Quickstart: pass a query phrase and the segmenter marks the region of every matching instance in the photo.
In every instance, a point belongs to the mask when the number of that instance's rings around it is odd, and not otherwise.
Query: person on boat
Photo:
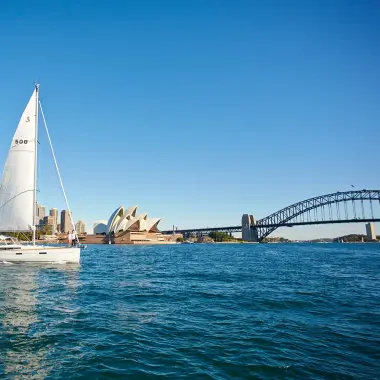
[[[72,230],[71,239],[72,237],[72,247],[75,247],[77,243],[77,238],[76,234],[74,230]]]
[[[72,236],[69,230],[67,234],[68,242],[68,247],[71,247],[72,243]]]

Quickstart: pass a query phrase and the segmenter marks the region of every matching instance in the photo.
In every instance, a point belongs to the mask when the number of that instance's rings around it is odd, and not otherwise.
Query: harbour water
[[[236,244],[194,245],[163,246],[91,246],[83,252],[81,265],[18,265],[0,264],[0,378],[95,379],[291,379],[374,379],[380,377],[380,244],[266,244],[254,245]]]

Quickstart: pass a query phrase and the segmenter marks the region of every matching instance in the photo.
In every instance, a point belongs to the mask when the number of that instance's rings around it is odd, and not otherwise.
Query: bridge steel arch
[[[274,231],[278,228],[284,226],[289,226],[295,218],[312,210],[337,203],[351,201],[379,201],[380,204],[380,190],[365,190],[355,191],[339,192],[320,196],[308,199],[294,204],[284,208],[264,218],[257,221],[256,225],[252,225],[251,228],[255,230],[257,229],[258,241],[262,241]],[[361,222],[361,218],[356,218],[357,222]],[[372,202],[371,204],[371,211],[372,209]]]

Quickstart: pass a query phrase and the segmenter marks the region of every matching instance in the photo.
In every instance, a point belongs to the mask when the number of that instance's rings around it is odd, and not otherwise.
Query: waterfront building
[[[101,220],[100,221],[96,221],[93,226],[93,233],[96,235],[105,235],[106,233],[107,225],[107,221]]]
[[[61,232],[64,233],[73,230],[72,222],[70,216],[70,214],[68,210],[62,210],[61,213]]]
[[[124,211],[124,206],[121,206],[113,212],[108,220],[107,227],[107,234],[119,234],[127,231],[142,232],[157,232],[159,231],[157,227],[161,219],[162,218],[147,218],[147,213],[136,215],[137,209],[138,206],[133,206]]]
[[[85,233],[85,223],[83,221],[79,220],[76,224],[76,231],[78,234],[82,234]]]
[[[368,239],[372,240],[376,240],[375,226],[373,222],[371,222],[366,224],[366,232]]]
[[[137,206],[133,206],[125,210],[123,206],[120,206],[113,212],[108,220],[106,231],[107,236],[111,241],[128,243],[160,241],[164,240],[162,233],[158,230],[158,225],[162,218],[148,218],[146,213],[137,215]]]

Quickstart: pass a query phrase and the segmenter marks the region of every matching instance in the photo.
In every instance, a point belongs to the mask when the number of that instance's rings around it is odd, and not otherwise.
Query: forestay
[[[34,199],[36,146],[35,142],[36,138],[36,89],[32,95],[23,113],[13,138],[4,168],[0,189],[0,231],[29,231],[34,225],[33,215],[34,216],[35,199]]]

